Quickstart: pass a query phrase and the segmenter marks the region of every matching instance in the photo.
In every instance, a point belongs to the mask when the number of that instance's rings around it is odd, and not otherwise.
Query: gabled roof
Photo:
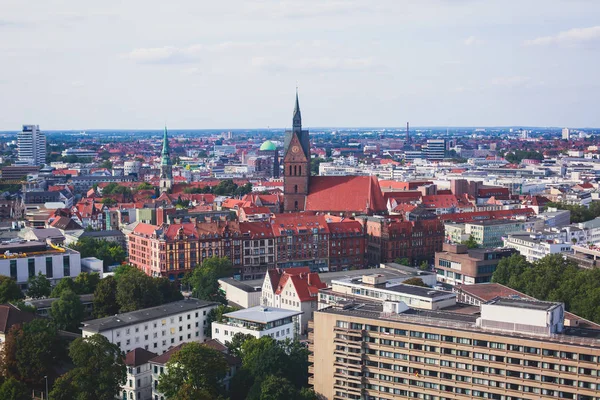
[[[0,333],[6,334],[14,325],[26,323],[38,318],[35,314],[28,312],[23,311],[14,306],[10,304],[2,304],[0,307]]]
[[[311,273],[309,267],[300,267],[296,268],[290,268],[282,270],[278,269],[276,274],[268,274],[275,294],[281,294],[281,293],[288,282],[290,280],[296,291],[297,296],[301,302],[314,301],[319,289],[325,288],[326,284],[321,281],[317,273]]]
[[[147,363],[153,358],[157,357],[157,354],[149,351],[142,348],[135,348],[127,353],[125,357],[125,365],[132,367],[136,367]]]
[[[305,210],[311,211],[334,212],[345,212],[364,213],[369,214],[375,212],[382,212],[386,210],[386,206],[377,178],[373,176],[316,176],[310,178],[309,192],[306,202]]]
[[[51,227],[63,230],[80,230],[84,228],[72,219],[67,217],[66,217],[61,216],[56,218],[49,224]]]

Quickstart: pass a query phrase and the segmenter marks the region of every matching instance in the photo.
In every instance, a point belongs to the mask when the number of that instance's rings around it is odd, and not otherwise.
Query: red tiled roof
[[[290,268],[278,271],[279,273],[279,279],[273,287],[276,294],[281,294],[281,292],[290,279],[296,291],[297,296],[301,302],[310,301],[314,301],[319,289],[325,288],[326,284],[321,281],[317,273],[311,273],[309,267],[300,267],[296,268]],[[272,286],[273,284],[273,279],[270,275]]]
[[[362,225],[358,221],[352,220],[346,220],[339,222],[328,222],[327,224],[329,228],[330,233],[334,234],[335,233],[362,233]]]
[[[324,233],[329,233],[328,225],[324,215],[317,215],[305,213],[288,213],[286,214],[276,214],[272,220],[272,228],[275,236],[283,236],[289,229],[299,234],[299,231],[306,231],[314,229],[319,229],[319,232]]]
[[[158,226],[150,224],[144,223],[138,223],[136,227],[134,228],[133,232],[139,234],[150,236],[152,236],[158,228]]]
[[[195,224],[191,223],[185,223],[181,224],[172,224],[168,226],[164,236],[169,239],[176,239],[181,229],[183,232],[184,236],[189,237],[196,237],[197,239],[198,235]]]
[[[430,195],[422,197],[422,205],[428,208],[434,208],[469,207],[473,206],[464,197],[460,197],[452,194],[443,194],[439,195]]]
[[[125,357],[125,365],[132,367],[136,367],[142,365],[146,363],[151,359],[157,357],[157,354],[149,351],[142,348],[135,348],[127,353]]]
[[[251,214],[270,214],[271,212],[268,207],[257,207],[259,206],[253,207],[246,206],[241,208],[244,212],[246,215]]]
[[[6,334],[14,325],[26,323],[31,321],[37,318],[35,314],[28,312],[23,311],[17,308],[10,304],[2,304],[0,307],[0,332]]]
[[[316,176],[311,178],[309,192],[306,202],[305,210],[332,212],[356,212],[360,213],[381,212],[387,210],[377,178],[373,176]]]

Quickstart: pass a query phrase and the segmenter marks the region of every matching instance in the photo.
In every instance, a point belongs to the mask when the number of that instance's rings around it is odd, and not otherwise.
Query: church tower
[[[172,165],[169,152],[169,148],[168,135],[166,126],[165,125],[163,140],[163,146],[161,155],[160,178],[160,192],[168,192],[172,188],[173,182],[172,169]]]
[[[301,211],[305,210],[306,199],[309,191],[310,169],[310,151],[309,132],[302,129],[301,115],[298,97],[298,93],[296,90],[296,98],[293,119],[292,131],[285,131],[285,144],[283,161],[284,171],[284,212]]]

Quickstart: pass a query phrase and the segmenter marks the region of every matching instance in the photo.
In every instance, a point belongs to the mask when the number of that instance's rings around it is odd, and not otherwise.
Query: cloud
[[[376,67],[373,59],[369,57],[363,58],[344,58],[330,57],[308,58],[301,58],[296,60],[292,63],[284,62],[280,58],[262,57],[254,57],[252,60],[252,66],[262,69],[280,71],[332,71],[355,70],[364,70]]]
[[[600,43],[600,26],[593,26],[595,27],[581,28],[576,28],[560,32],[556,35],[540,37],[523,42],[527,46],[540,46],[559,45],[571,47],[578,46],[589,45],[595,43]]]
[[[283,0],[274,2],[265,1],[261,2],[248,2],[249,6],[246,11],[248,14],[275,19],[298,19],[326,17],[345,16],[353,14],[362,14],[376,12],[381,8],[367,0],[361,0],[325,1],[313,2],[309,5],[295,0]]]
[[[472,46],[481,45],[485,43],[484,40],[478,38],[474,36],[471,36],[466,39],[465,38],[464,44],[467,46]]]
[[[491,85],[496,86],[514,87],[518,86],[522,86],[528,84],[531,80],[531,78],[526,76],[507,76],[503,77],[496,77],[491,80]]]

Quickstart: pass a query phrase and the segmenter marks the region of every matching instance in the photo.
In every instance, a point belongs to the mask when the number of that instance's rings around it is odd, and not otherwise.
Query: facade
[[[17,134],[18,157],[18,165],[27,165],[38,166],[46,163],[46,138],[44,133],[40,131],[38,125],[23,125],[22,131]]]
[[[313,384],[317,395],[329,399],[359,399],[388,400],[410,398],[445,400],[482,398],[503,400],[564,399],[597,399],[600,340],[600,331],[581,331],[563,327],[563,304],[505,298],[501,298],[481,306],[481,317],[442,311],[432,312],[411,310],[395,305],[377,304],[328,309],[316,312],[309,336],[309,348],[312,352],[309,382]]]
[[[125,383],[121,388],[120,399],[152,400],[152,369],[149,361],[157,356],[157,354],[146,350],[142,348],[136,348],[125,354],[125,363],[127,370]]]
[[[490,282],[493,274],[496,269],[499,262],[502,258],[511,256],[516,251],[512,249],[476,249],[468,250],[465,245],[444,243],[442,252],[435,252],[435,265],[438,281],[452,285],[463,284],[472,284]]]
[[[206,326],[207,314],[218,304],[194,299],[186,299],[155,307],[143,309],[131,312],[118,314],[108,317],[83,322],[82,337],[86,337],[98,334],[105,336],[111,343],[116,344],[123,352],[128,352],[138,347],[158,354],[162,354],[171,348],[185,342],[205,342],[204,330]]]
[[[302,122],[300,108],[298,98],[298,93],[296,93],[296,100],[293,115],[293,124],[292,131],[285,131],[285,147],[283,159],[284,191],[284,211],[288,212],[293,211],[302,211],[305,209],[306,199],[309,191],[310,171],[310,151],[309,132],[302,129]]]
[[[263,283],[262,289],[261,306],[282,308],[288,310],[300,311],[299,322],[301,332],[305,333],[308,326],[308,320],[312,319],[313,313],[318,308],[318,292],[327,286],[320,279],[318,273],[310,272],[310,268],[289,268],[285,270],[277,269],[269,270]]]
[[[299,317],[302,312],[272,307],[257,306],[251,308],[240,310],[225,314],[223,322],[212,322],[212,338],[224,344],[230,342],[232,337],[237,333],[247,334],[257,338],[265,336],[270,336],[276,340],[294,339],[300,334]]]
[[[427,160],[436,161],[440,161],[444,159],[445,155],[446,147],[446,143],[445,139],[427,139],[427,147],[425,152],[425,156]]]
[[[399,258],[408,258],[412,266],[424,261],[431,262],[435,252],[441,250],[444,239],[444,225],[439,219],[424,219],[413,221],[407,221],[400,217],[380,217],[376,216],[363,219],[366,233],[366,261],[369,266],[392,262]]]
[[[251,284],[231,278],[223,278],[219,280],[220,290],[225,296],[229,304],[232,303],[243,308],[248,308],[257,306],[261,304],[262,287],[260,283],[255,284]]]
[[[12,278],[23,289],[27,289],[27,283],[29,278],[35,276],[40,272],[54,284],[64,277],[74,278],[81,273],[81,264],[80,253],[74,250],[64,248],[38,241],[23,241],[0,243],[0,274]]]
[[[164,131],[163,142],[163,146],[161,154],[160,177],[160,184],[159,184],[161,192],[169,192],[173,185],[172,163],[170,158],[168,137],[167,128],[165,127]]]
[[[328,223],[330,233],[329,240],[329,271],[341,271],[355,268],[362,269],[365,265],[365,240],[362,225],[357,221],[344,221],[342,222],[334,222]]]
[[[465,224],[465,233],[468,237],[473,236],[476,242],[482,247],[499,247],[503,246],[503,237],[505,237],[512,233],[521,232],[525,231],[527,229],[527,225],[524,221],[512,220],[498,220],[494,221],[469,222]]]
[[[546,240],[535,234],[515,234],[513,235],[509,235],[503,239],[504,247],[506,247],[514,249],[526,258],[528,262],[533,262],[539,260],[547,255],[559,253],[571,253],[572,243],[559,240]]]

